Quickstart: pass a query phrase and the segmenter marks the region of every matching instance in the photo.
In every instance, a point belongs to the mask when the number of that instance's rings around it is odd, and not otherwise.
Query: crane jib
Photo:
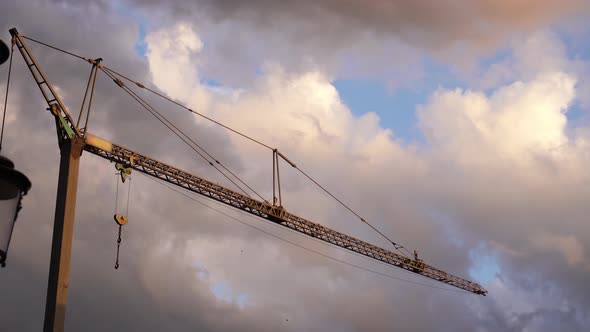
[[[207,180],[124,147],[87,133],[85,150],[110,161],[125,164],[132,168],[145,174],[249,213],[272,222],[326,242],[385,263],[476,294],[486,295],[487,291],[477,283],[453,275],[433,267],[420,260],[407,257],[390,251],[300,217],[287,211],[282,207],[259,201]]]
[[[30,51],[23,39],[28,37],[21,36],[15,28],[9,30],[13,41],[24,60],[56,120],[59,142],[73,141],[84,146],[84,150],[108,160],[123,164],[145,174],[249,213],[269,221],[328,243],[376,260],[464,290],[475,294],[486,295],[487,291],[479,284],[435,268],[416,258],[414,259],[382,248],[308,220],[286,211],[283,207],[254,199],[169,165],[137,152],[87,133],[87,125],[80,129]],[[101,67],[100,59],[93,60],[59,49],[58,50],[77,57],[93,65],[95,81],[97,69]],[[86,123],[88,119],[92,98],[92,93],[87,107]],[[277,151],[284,160],[295,167],[293,163]],[[77,120],[81,119],[82,109]],[[88,86],[92,83],[89,77]],[[51,45],[42,44],[57,49]]]

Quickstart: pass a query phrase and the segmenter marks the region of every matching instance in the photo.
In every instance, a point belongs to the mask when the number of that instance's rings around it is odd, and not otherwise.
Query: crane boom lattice
[[[414,259],[393,252],[305,219],[287,211],[282,207],[266,203],[244,195],[207,180],[124,147],[89,134],[87,134],[85,150],[110,161],[127,164],[134,169],[148,175],[217,201],[304,234],[385,263],[473,293],[483,295],[487,293],[479,284],[453,275],[431,266],[418,259]]]

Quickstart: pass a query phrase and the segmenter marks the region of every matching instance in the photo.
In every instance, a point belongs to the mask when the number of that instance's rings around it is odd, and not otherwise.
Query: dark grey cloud
[[[131,1],[132,7],[158,12],[158,19],[169,21],[186,20],[197,25],[204,36],[216,36],[206,41],[213,56],[203,55],[202,59],[207,65],[203,67],[203,74],[214,76],[228,85],[240,86],[251,80],[260,69],[260,64],[266,61],[280,62],[293,71],[307,70],[316,66],[327,69],[336,76],[363,76],[378,77],[395,86],[403,85],[423,78],[423,54],[418,50],[428,50],[436,59],[462,67],[469,67],[477,63],[481,54],[492,53],[507,37],[523,33],[552,24],[574,20],[583,21],[589,10],[583,0],[553,1],[443,1],[425,0],[416,2],[379,0],[369,1],[348,0],[296,1],[225,1],[207,0],[191,1],[177,0],[165,2],[150,0],[146,1]]]
[[[286,21],[293,20],[301,22],[301,31],[306,31],[306,25],[315,25],[317,35],[328,34],[343,30],[347,32],[354,29],[362,29],[385,35],[398,35],[411,44],[439,47],[447,47],[454,42],[465,41],[480,43],[495,39],[503,32],[511,32],[546,24],[570,15],[579,14],[579,10],[585,10],[584,1],[567,1],[558,3],[553,1],[521,1],[516,3],[511,1],[432,1],[428,0],[415,2],[378,0],[366,1],[349,0],[343,1],[330,0],[318,1],[284,1],[278,2],[270,0],[250,1],[205,1],[173,1],[170,5],[179,16],[191,9],[194,12],[203,11],[219,20],[247,20],[264,28],[279,27]],[[345,40],[347,35],[341,35]]]
[[[447,47],[454,42],[464,41],[480,43],[495,39],[503,32],[512,32],[554,22],[570,15],[575,15],[586,9],[583,1],[572,0],[558,3],[553,1],[521,1],[517,2],[505,1],[432,1],[428,0],[414,2],[377,0],[367,1],[348,0],[344,1],[329,0],[315,1],[281,1],[263,0],[246,2],[230,0],[217,1],[213,0],[191,1],[176,0],[166,3],[166,8],[179,17],[189,14],[196,15],[204,14],[218,21],[239,20],[257,25],[263,29],[274,28],[280,29],[292,21],[298,21],[300,31],[314,32],[307,36],[312,38],[334,34],[346,40],[346,34],[356,29],[370,31],[378,34],[399,36],[412,44],[434,47]],[[159,6],[164,4],[158,1],[142,1],[135,3],[142,6]]]

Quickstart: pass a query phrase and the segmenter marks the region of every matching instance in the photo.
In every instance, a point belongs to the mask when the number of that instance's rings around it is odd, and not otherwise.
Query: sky
[[[66,324],[66,331],[579,331],[590,330],[590,226],[588,222],[590,189],[590,46],[588,42],[590,6],[584,1],[468,1],[302,0],[298,1],[160,0],[29,0],[4,3],[0,12],[0,39],[9,42],[8,28],[17,27],[22,34],[91,58],[103,58],[105,64],[174,100],[282,151],[285,155],[398,244],[417,251],[431,265],[479,283],[490,292],[486,297],[460,293],[446,286],[359,257],[187,193],[179,193],[138,173],[132,174],[127,225],[123,227],[120,268],[113,269],[118,228],[113,221],[117,178],[114,165],[85,152],[81,161]],[[16,223],[6,267],[0,271],[0,331],[39,331],[43,320],[59,159],[54,123],[47,112],[45,102],[20,56],[15,54],[2,152],[34,183]],[[227,186],[232,185],[103,75],[98,76],[89,132]],[[272,195],[272,166],[269,151],[152,95],[140,92],[152,105],[268,200]],[[387,242],[286,164],[282,164],[283,205],[288,211],[387,248]],[[29,47],[71,112],[78,116],[90,64],[33,43]],[[0,90],[5,92],[8,65],[0,66]],[[373,273],[330,259],[326,255],[379,273]]]

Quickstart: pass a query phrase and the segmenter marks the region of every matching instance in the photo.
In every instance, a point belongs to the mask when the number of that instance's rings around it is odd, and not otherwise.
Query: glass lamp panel
[[[0,175],[0,201],[6,200],[10,200],[14,198],[19,196],[20,191],[16,183],[17,180],[14,178],[12,178],[14,172],[11,170],[4,172],[4,168]]]
[[[14,198],[10,199],[0,199],[0,260],[1,262],[6,255],[7,251],[14,225],[17,208],[19,201],[20,195],[17,194]]]

